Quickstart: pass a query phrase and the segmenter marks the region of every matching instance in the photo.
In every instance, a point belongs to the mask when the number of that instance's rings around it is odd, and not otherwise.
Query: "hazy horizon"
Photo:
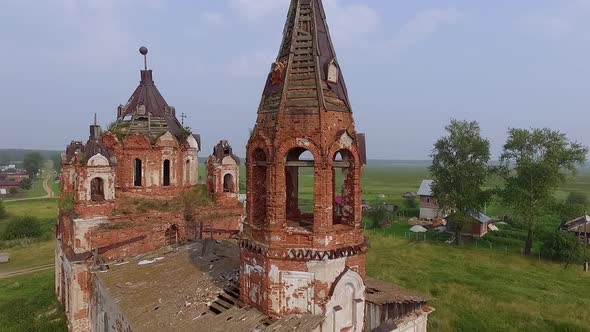
[[[510,127],[547,127],[558,130],[585,145],[590,145],[590,92],[590,0],[473,2],[465,0],[402,2],[386,0],[324,0],[328,22],[351,99],[357,130],[366,133],[368,157],[372,159],[401,160],[425,160],[451,118],[480,121],[483,136],[491,140],[493,158],[497,159]],[[103,126],[115,120],[117,105],[125,103],[137,85],[143,61],[137,50],[142,44],[149,48],[148,61],[158,88],[168,103],[187,115],[186,124],[202,136],[204,154],[208,153],[219,139],[228,139],[238,154],[243,156],[249,129],[253,127],[264,81],[279,48],[289,0],[222,0],[218,1],[108,0],[50,0],[42,2],[30,0],[5,0],[0,3],[0,37],[4,41],[5,51],[0,53],[0,96],[4,102],[0,127],[0,148],[34,148],[61,150],[72,140],[86,140],[94,112]]]

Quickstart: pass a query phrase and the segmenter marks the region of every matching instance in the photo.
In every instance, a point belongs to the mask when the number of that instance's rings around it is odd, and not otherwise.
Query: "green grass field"
[[[54,273],[52,269],[48,271],[6,279],[0,279],[0,331],[5,332],[14,331],[14,332],[37,331],[67,331],[67,327],[65,317],[63,310],[56,299],[54,291]]]
[[[31,189],[24,191],[25,197],[27,198],[31,198],[47,196],[43,186],[43,178],[36,178],[33,182]]]
[[[53,282],[54,278],[53,268],[46,271],[4,279],[0,279],[0,331],[66,331],[65,315],[55,296]],[[12,254],[9,263],[0,264],[0,274],[54,263],[54,240],[44,240],[26,245],[17,245],[2,249],[0,251]],[[32,216],[42,219],[44,228],[53,229],[57,215],[57,199],[42,199],[25,201],[5,202],[7,212],[13,216]],[[5,221],[3,220],[0,224],[0,231]]]
[[[429,318],[429,329],[433,331],[589,331],[590,297],[582,294],[590,294],[590,274],[584,274],[578,266],[570,266],[567,270],[561,265],[494,251],[484,251],[472,248],[411,241],[368,231],[371,245],[367,261],[367,271],[370,276],[397,284],[408,289],[415,290],[432,299],[430,304],[437,309]]]
[[[58,198],[53,198],[51,199],[43,199],[20,201],[4,202],[4,204],[8,213],[13,215],[30,216],[36,217],[42,219],[57,218],[57,212],[58,214],[57,206]]]

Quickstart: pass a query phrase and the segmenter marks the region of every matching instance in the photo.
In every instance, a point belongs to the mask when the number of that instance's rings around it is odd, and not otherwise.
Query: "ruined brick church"
[[[200,175],[198,168],[201,139],[178,121],[175,110],[160,94],[146,65],[137,88],[126,103],[117,109],[116,121],[103,131],[96,123],[90,126],[90,137],[86,143],[71,142],[62,157],[62,192],[56,244],[56,294],[65,307],[70,331],[331,331],[426,331],[428,313],[432,311],[424,298],[392,285],[366,277],[365,261],[369,245],[363,233],[361,198],[361,172],[366,161],[365,136],[356,131],[346,85],[330,36],[321,0],[291,0],[279,53],[268,74],[256,122],[246,148],[246,201],[240,198],[240,160],[225,139],[215,145],[206,163],[206,174]],[[302,178],[313,177],[312,197],[302,195]],[[145,56],[148,50],[142,47],[139,51]]]

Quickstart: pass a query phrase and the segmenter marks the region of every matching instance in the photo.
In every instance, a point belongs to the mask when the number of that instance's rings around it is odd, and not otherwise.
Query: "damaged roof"
[[[367,278],[365,282],[366,284],[366,296],[365,294],[366,301],[379,305],[395,303],[414,303],[425,304],[428,300],[427,298],[414,292],[411,292],[398,286],[385,282],[371,278]]]
[[[261,106],[262,112],[277,112],[284,105],[286,112],[296,114],[318,113],[319,108],[335,111],[350,112],[351,108],[347,90],[342,73],[330,35],[323,5],[321,0],[292,0],[283,33],[283,41],[276,62],[268,76],[264,91],[264,98]]]
[[[275,321],[254,308],[247,307],[243,308],[223,300],[219,296],[230,292],[235,296],[239,267],[239,249],[236,242],[204,240],[174,249],[163,249],[133,258],[125,262],[110,264],[108,271],[94,273],[99,285],[117,306],[130,325],[133,331],[153,331],[157,330],[227,332],[248,331],[271,332],[287,331],[296,332],[310,331],[323,322],[324,316],[308,315],[291,315]],[[217,312],[210,310],[215,307],[222,309]]]

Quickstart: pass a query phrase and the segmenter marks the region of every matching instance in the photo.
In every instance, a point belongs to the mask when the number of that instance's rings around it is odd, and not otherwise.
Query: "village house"
[[[151,69],[142,70],[140,84],[126,105],[119,107],[116,123],[102,134],[96,123],[90,127],[90,137],[86,144],[72,141],[62,159],[62,193],[56,244],[56,291],[66,310],[70,331],[172,331],[183,330],[217,332],[236,331],[301,332],[426,331],[428,316],[433,310],[425,297],[367,276],[365,264],[369,246],[363,232],[361,194],[361,169],[366,162],[364,136],[356,131],[347,89],[331,40],[321,0],[292,0],[283,32],[283,42],[266,81],[255,125],[246,148],[246,194],[245,207],[239,203],[239,161],[227,141],[219,141],[207,162],[206,187],[198,183],[197,164],[201,145],[199,137],[180,125],[174,109],[166,103],[154,85]],[[314,169],[313,201],[311,211],[303,209],[299,189],[300,170],[304,168]],[[336,187],[336,172],[342,172],[343,184]],[[140,52],[145,56],[148,50],[141,47]]]
[[[474,237],[481,238],[491,231],[496,231],[499,229],[493,224],[493,219],[484,214],[480,212],[475,212],[468,215],[468,220],[466,224],[462,230],[462,235]],[[454,215],[452,214],[447,217],[448,221],[448,229],[451,230],[453,229],[453,219]]]
[[[434,220],[440,218],[444,218],[445,216],[440,209],[436,199],[431,189],[431,185],[433,184],[434,180],[423,180],[420,185],[419,189],[417,193],[420,199],[420,211],[419,218],[425,220]]]
[[[561,226],[561,230],[565,232],[574,233],[579,240],[581,244],[590,244],[590,216],[584,215],[567,222]]]

